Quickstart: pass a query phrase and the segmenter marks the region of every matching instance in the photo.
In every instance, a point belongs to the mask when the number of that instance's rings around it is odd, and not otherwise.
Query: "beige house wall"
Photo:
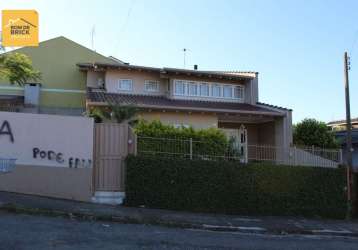
[[[249,103],[255,106],[258,101],[258,76],[256,73],[256,77],[248,82],[246,85],[245,92],[245,103]]]
[[[3,191],[19,193],[45,196],[82,201],[91,201],[92,191],[92,168],[61,168],[42,166],[28,166],[18,165],[13,172],[0,175],[0,191]]]
[[[283,117],[276,118],[275,123],[275,136],[276,146],[280,147],[284,147],[286,148],[290,146],[293,142],[292,133],[292,112],[290,111],[286,111],[286,115],[287,116]]]
[[[210,114],[192,113],[190,114],[186,112],[161,112],[153,111],[151,112],[141,112],[138,117],[148,121],[158,120],[165,124],[172,125],[187,125],[191,126],[196,129],[204,129],[218,126],[218,120],[215,114]]]
[[[103,72],[88,71],[87,74],[87,87],[99,88],[98,83],[99,79],[103,79],[102,80],[104,84],[105,78],[105,73]]]
[[[162,95],[166,95],[168,88],[167,79],[160,78],[159,73],[149,72],[138,71],[118,70],[107,70],[105,77],[105,84],[107,92],[114,93],[126,93],[139,94]],[[118,89],[118,83],[119,79],[132,79],[133,83],[133,90],[130,92],[126,91],[122,91]],[[159,92],[149,92],[145,91],[145,84],[144,84],[146,80],[154,80],[159,81]]]

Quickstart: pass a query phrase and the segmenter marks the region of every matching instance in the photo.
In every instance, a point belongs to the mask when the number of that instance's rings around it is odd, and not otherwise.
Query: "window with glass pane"
[[[180,95],[184,95],[185,93],[185,88],[184,81],[175,81],[175,94]]]
[[[244,93],[243,87],[241,86],[235,86],[234,94],[234,98],[239,99],[243,99]]]
[[[157,81],[151,80],[147,80],[145,83],[145,91],[150,92],[158,92],[159,90],[159,82]]]
[[[232,86],[227,86],[227,85],[225,86],[224,84],[223,89],[223,97],[226,98],[232,98]]]
[[[198,94],[198,85],[194,82],[189,82],[189,95],[193,96],[197,96]]]
[[[217,84],[213,84],[215,85],[212,85],[212,96],[215,97],[221,97],[221,86]]]
[[[200,96],[209,96],[209,85],[207,84],[201,84],[200,87]]]
[[[133,86],[132,86],[133,84],[131,79],[120,79],[119,82],[119,90],[130,91],[131,91]]]

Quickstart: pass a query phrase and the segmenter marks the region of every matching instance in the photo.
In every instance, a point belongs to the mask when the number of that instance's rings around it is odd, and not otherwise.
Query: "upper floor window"
[[[223,97],[226,98],[232,98],[233,96],[233,87],[230,85],[224,85],[223,88]]]
[[[132,91],[133,89],[133,83],[132,79],[119,79],[118,85],[118,89],[124,91]]]
[[[205,83],[201,83],[200,86],[200,96],[207,97],[209,97],[209,85]]]
[[[175,94],[178,95],[185,95],[185,85],[184,81],[178,80],[176,80],[175,83]]]
[[[191,96],[197,96],[198,94],[198,85],[194,82],[189,82],[188,87],[190,97]]]
[[[146,80],[145,83],[145,91],[148,92],[159,92],[159,82],[155,80]]]
[[[235,86],[234,89],[234,98],[237,99],[243,99],[244,97],[244,88],[241,86]]]
[[[218,98],[227,100],[231,99],[242,100],[244,99],[244,86],[240,85],[232,84],[217,83],[203,82],[183,80],[174,80],[174,95],[181,96],[208,97]]]
[[[212,87],[212,96],[215,97],[221,97],[221,86],[218,84],[213,84]]]

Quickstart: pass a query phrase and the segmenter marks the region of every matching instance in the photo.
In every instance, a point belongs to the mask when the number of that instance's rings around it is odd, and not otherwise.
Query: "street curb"
[[[193,229],[206,231],[227,232],[231,232],[251,234],[284,235],[307,235],[326,236],[349,237],[358,238],[358,233],[351,232],[346,230],[338,231],[325,230],[289,229],[275,230],[257,227],[240,227],[215,225],[199,224],[158,219],[153,217],[148,217],[123,216],[94,213],[78,211],[71,211],[57,210],[42,208],[37,208],[21,206],[11,203],[0,203],[0,211],[5,211],[11,213],[39,215],[54,217],[61,217],[80,220],[91,221],[95,221],[112,222],[126,224],[139,224],[163,226],[173,228]]]

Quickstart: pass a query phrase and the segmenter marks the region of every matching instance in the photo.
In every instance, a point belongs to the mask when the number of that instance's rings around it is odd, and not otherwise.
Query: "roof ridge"
[[[275,105],[265,103],[261,102],[256,102],[256,104],[265,106],[273,108],[275,108],[288,111],[292,111],[292,109],[287,108]]]

